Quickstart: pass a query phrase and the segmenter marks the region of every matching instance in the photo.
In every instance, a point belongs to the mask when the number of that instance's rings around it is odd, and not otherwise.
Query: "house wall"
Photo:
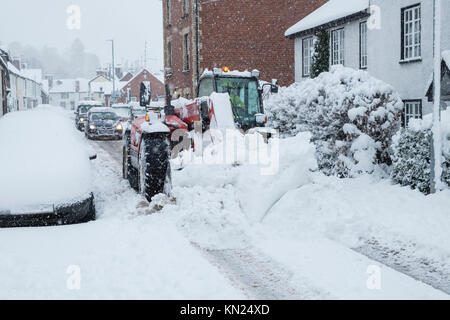
[[[58,92],[59,93],[52,93],[52,91],[49,95],[49,100],[51,105],[63,107],[63,104],[65,104],[65,109],[70,110],[74,110],[76,107],[79,101],[86,100],[87,100],[89,96],[87,92],[70,92],[68,98],[62,98],[62,94]]]
[[[215,67],[228,66],[232,69],[245,70],[259,69],[262,80],[278,79],[281,85],[288,85],[294,82],[294,44],[284,37],[284,31],[299,20],[323,4],[327,0],[279,0],[275,3],[271,0],[246,1],[242,0],[219,0],[215,1],[199,1],[199,52],[200,68],[199,72],[200,76],[206,68],[211,69]],[[194,96],[196,92],[196,38],[193,0],[190,0],[190,13],[188,17],[183,17],[182,5],[183,1],[171,0],[172,13],[170,27],[167,23],[166,0],[163,4],[166,69],[168,61],[167,46],[168,41],[172,41],[172,57],[173,75],[168,81],[170,86],[184,95]],[[186,32],[189,34],[191,53],[190,63],[191,67],[188,72],[183,72],[183,36]]]
[[[127,85],[122,88],[123,96],[122,98],[118,99],[118,103],[126,103],[132,100],[130,99],[135,97],[135,101],[139,101],[141,83],[145,81],[150,81],[151,85],[151,92],[153,101],[157,101],[159,96],[165,96],[165,89],[164,84],[150,73],[145,70],[139,74],[131,81]],[[128,89],[130,89],[130,97],[127,97]]]
[[[433,11],[432,0],[398,0],[394,1],[386,0],[372,0],[370,4],[379,6],[381,10],[381,29],[368,29],[368,66],[367,70],[371,75],[384,81],[394,86],[404,100],[422,100],[424,114],[432,113],[432,103],[428,102],[425,96],[428,84],[433,72]],[[421,2],[422,18],[422,60],[414,62],[401,63],[401,9]],[[365,19],[361,19],[341,26],[345,28],[345,66],[359,70],[359,24]],[[450,21],[450,2],[443,1],[441,13],[443,22],[442,31],[442,50],[450,50],[450,28],[445,26],[445,21]],[[302,38],[298,37],[295,40],[295,47],[296,81],[300,82],[304,80],[302,76]]]

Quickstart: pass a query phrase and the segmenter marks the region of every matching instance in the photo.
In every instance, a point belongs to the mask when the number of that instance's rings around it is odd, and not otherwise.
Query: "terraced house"
[[[285,35],[295,41],[295,78],[298,83],[309,77],[312,58],[314,40],[319,30],[328,30],[330,35],[330,66],[339,65],[368,71],[371,75],[392,85],[398,90],[404,101],[404,126],[413,118],[421,118],[432,111],[433,105],[432,82],[434,54],[433,50],[434,28],[434,8],[432,0],[331,0],[289,28]],[[443,23],[441,44],[442,50],[442,92],[443,96],[442,107],[446,108],[450,103],[450,29],[447,24],[450,19],[450,1],[442,1],[441,15]]]

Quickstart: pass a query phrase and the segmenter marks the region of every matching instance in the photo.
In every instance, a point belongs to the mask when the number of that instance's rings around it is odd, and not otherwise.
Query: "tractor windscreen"
[[[254,78],[234,78],[220,77],[216,79],[217,87],[217,93],[229,93],[231,102],[233,109],[233,113],[235,118],[235,122],[241,125],[244,129],[254,127],[256,123],[256,119],[255,115],[258,114],[263,113],[262,106],[258,89],[258,81]]]

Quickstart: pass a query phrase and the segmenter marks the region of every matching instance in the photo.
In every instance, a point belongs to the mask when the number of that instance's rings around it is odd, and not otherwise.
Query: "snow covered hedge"
[[[399,95],[392,86],[372,77],[366,72],[338,66],[314,79],[309,79],[286,88],[280,88],[280,93],[271,97],[266,103],[266,111],[269,117],[269,126],[279,130],[282,137],[294,136],[300,132],[307,131],[312,132],[312,140],[315,144],[317,150],[316,154],[320,169],[328,175],[338,175],[342,177],[355,176],[364,172],[373,172],[375,163],[391,163],[390,154],[390,148],[393,136],[399,129],[403,103]]]
[[[400,131],[394,138],[393,151],[393,168],[391,177],[396,183],[416,189],[426,194],[430,193],[430,180],[431,168],[430,161],[431,139],[431,116],[427,116],[424,120],[417,119],[411,120],[408,128]],[[450,109],[442,113],[442,120],[443,128],[442,132],[443,152],[443,171],[442,180],[450,187],[450,150],[448,137],[450,137]]]

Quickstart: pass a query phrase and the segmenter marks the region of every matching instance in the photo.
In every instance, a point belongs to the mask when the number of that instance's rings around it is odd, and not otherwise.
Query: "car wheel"
[[[168,137],[162,134],[145,135],[142,140],[139,161],[139,192],[150,202],[155,195],[169,191],[170,192],[171,177],[170,173],[170,143]]]
[[[85,218],[80,222],[85,223],[97,220],[96,219],[96,210],[94,202],[94,197],[92,197],[90,209],[88,213],[85,217]]]

